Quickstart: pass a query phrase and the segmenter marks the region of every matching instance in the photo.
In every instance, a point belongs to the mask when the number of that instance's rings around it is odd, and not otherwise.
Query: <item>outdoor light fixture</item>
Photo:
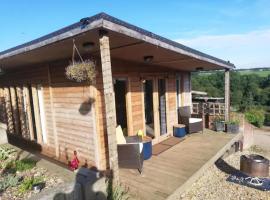
[[[145,62],[149,62],[148,63],[152,61],[153,61],[154,57],[150,55],[151,56],[144,56],[144,58],[143,58]]]
[[[198,67],[197,66],[196,71],[202,71],[203,69],[203,67]]]
[[[87,51],[89,51],[93,49],[95,45],[95,43],[93,42],[86,42],[82,44],[83,48]]]

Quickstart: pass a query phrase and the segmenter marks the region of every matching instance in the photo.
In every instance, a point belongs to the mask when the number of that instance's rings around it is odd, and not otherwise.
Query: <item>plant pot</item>
[[[226,132],[237,134],[235,133],[239,133],[239,125],[237,124],[227,124],[226,127]]]
[[[222,131],[226,130],[225,129],[225,123],[223,122],[214,122],[215,130],[219,132]]]

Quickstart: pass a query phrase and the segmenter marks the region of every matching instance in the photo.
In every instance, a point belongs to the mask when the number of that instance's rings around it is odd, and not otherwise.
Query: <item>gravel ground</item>
[[[18,176],[24,176],[31,177],[29,176],[39,177],[43,177],[44,182],[46,183],[44,188],[42,189],[44,190],[58,186],[63,183],[63,180],[61,178],[53,176],[53,175],[49,173],[46,169],[37,167],[34,167],[34,168],[30,170],[25,172],[17,173]],[[23,194],[19,194],[18,191],[18,187],[10,187],[3,193],[1,195],[0,199],[3,200],[20,200],[27,199],[35,195],[34,191],[30,190]]]
[[[183,200],[270,200],[270,191],[266,192],[267,191],[261,191],[251,188],[233,183],[227,182],[226,180],[230,175],[222,171],[214,165],[214,166],[210,167],[198,181],[194,183],[190,190],[185,193],[181,195],[180,199]],[[245,154],[255,153],[260,154],[270,159],[270,152],[262,149],[254,145],[252,148],[243,152],[238,152],[229,156],[229,157],[225,158],[222,167],[226,168],[226,163],[235,168],[240,170],[240,155]]]

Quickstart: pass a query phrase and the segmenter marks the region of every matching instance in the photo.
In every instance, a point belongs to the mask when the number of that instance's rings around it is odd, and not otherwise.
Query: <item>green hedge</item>
[[[265,119],[264,124],[268,126],[270,126],[270,113],[266,113],[265,115]]]
[[[264,123],[265,119],[265,111],[263,109],[257,108],[253,108],[245,112],[245,117],[247,121],[254,125],[258,127],[262,127]]]

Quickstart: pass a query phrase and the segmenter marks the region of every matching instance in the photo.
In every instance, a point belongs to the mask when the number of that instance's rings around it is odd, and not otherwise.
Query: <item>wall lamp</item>
[[[145,63],[146,61],[148,63],[153,61],[154,57],[155,56],[147,55],[149,56],[144,56],[143,58]]]

